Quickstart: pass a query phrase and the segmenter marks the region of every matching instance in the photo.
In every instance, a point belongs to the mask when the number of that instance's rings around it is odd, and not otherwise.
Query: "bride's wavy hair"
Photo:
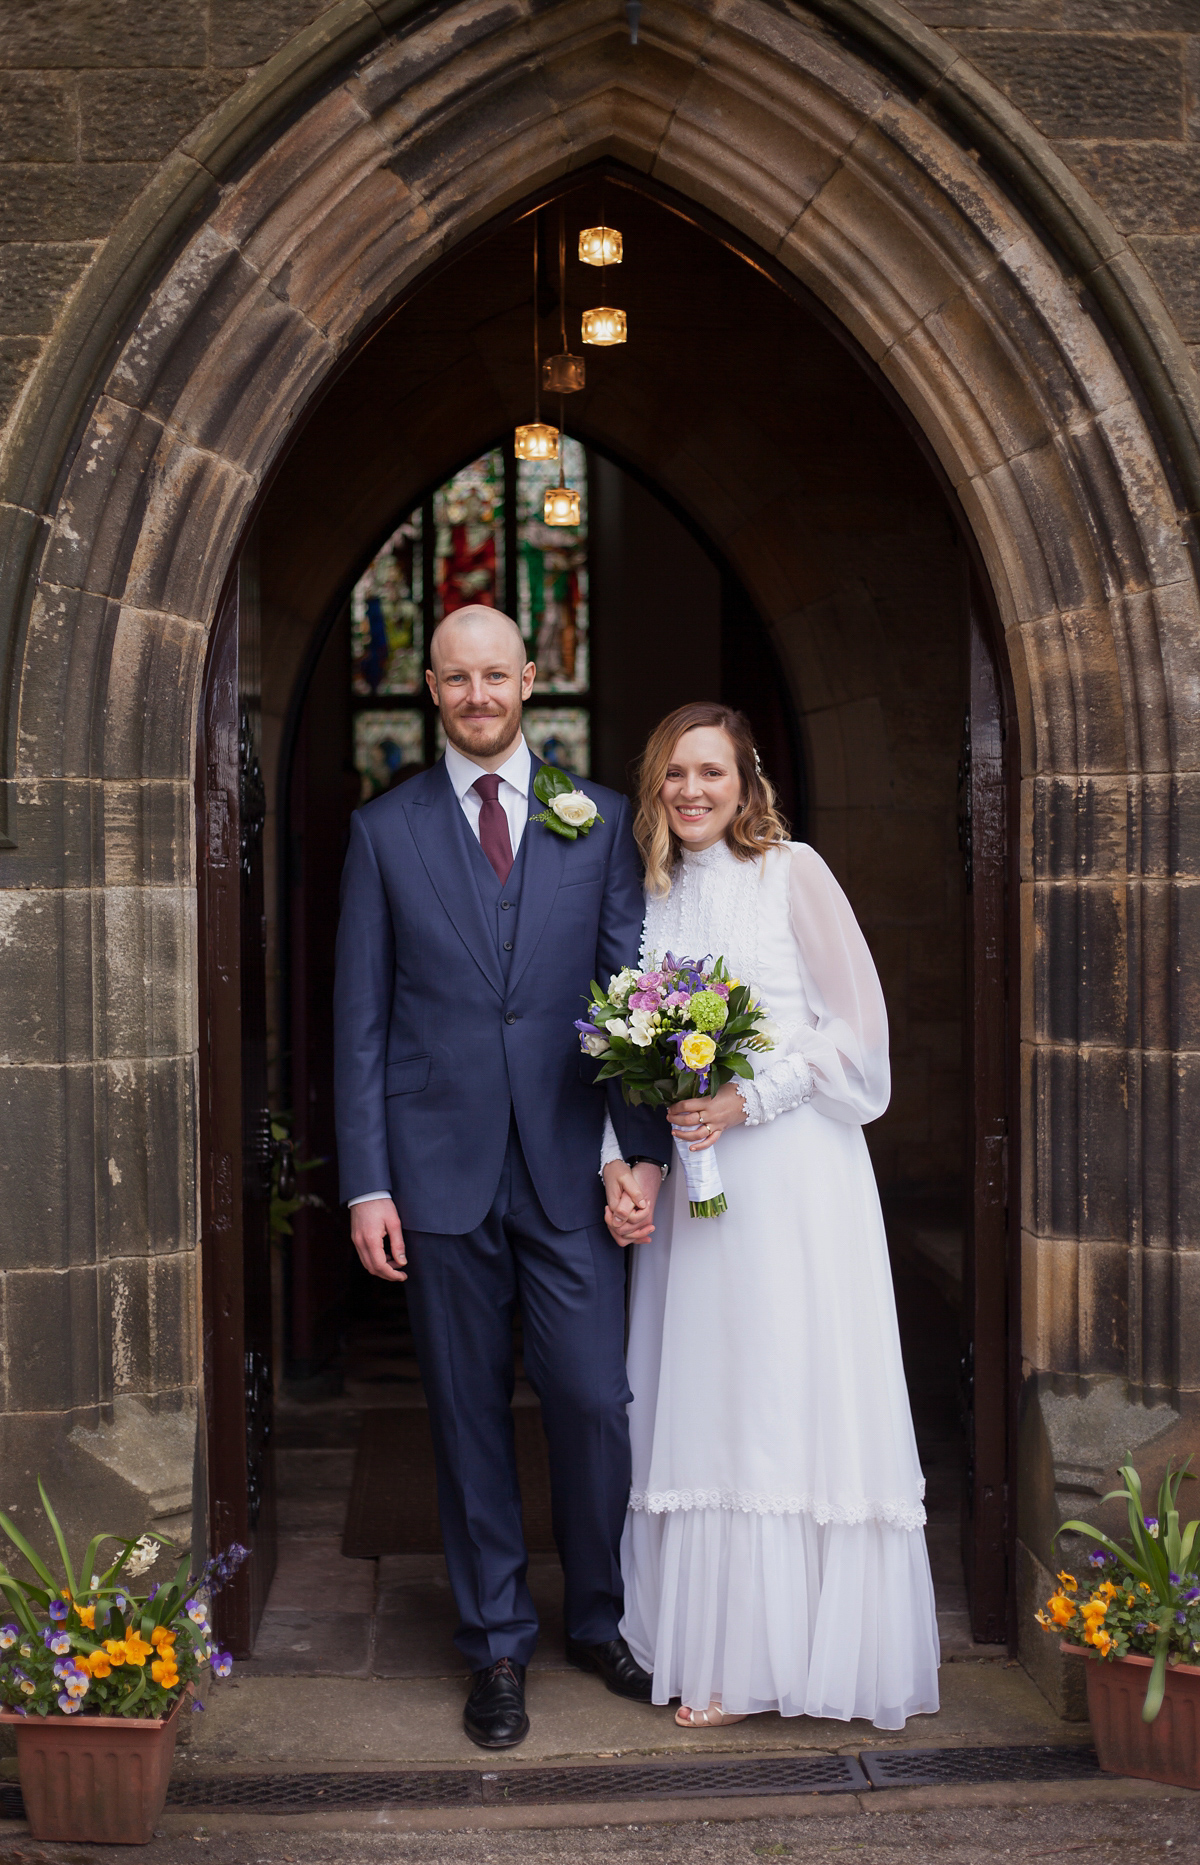
[[[750,861],[788,838],[788,825],[777,809],[774,788],[762,770],[749,723],[742,713],[715,702],[694,702],[674,710],[652,732],[638,766],[638,803],[633,832],[644,862],[647,891],[659,898],[669,890],[671,874],[680,854],[680,842],[672,831],[660,794],[668,768],[681,736],[703,726],[724,731],[732,743],[741,786],[741,804],[726,833],[727,845],[738,860]]]

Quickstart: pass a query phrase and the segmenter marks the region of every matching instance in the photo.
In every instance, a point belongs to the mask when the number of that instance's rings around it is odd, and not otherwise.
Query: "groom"
[[[344,874],[335,989],[335,1084],[342,1197],[350,1204],[353,1244],[372,1275],[408,1282],[408,1305],[432,1426],[445,1557],[461,1623],[455,1639],[473,1671],[463,1727],[482,1748],[512,1747],[528,1733],[523,1684],[539,1626],[529,1589],[512,1425],[514,1307],[521,1308],[526,1373],[540,1400],[549,1451],[554,1534],[564,1568],[567,1657],[622,1695],[649,1702],[651,1683],[617,1633],[623,1602],[618,1550],[631,1478],[624,1345],[624,1257],[606,1228],[599,1156],[605,1103],[573,1031],[593,977],[603,981],[637,957],[644,904],[627,800],[595,784],[579,784],[604,818],[573,842],[534,821],[536,761],[521,734],[522,707],[536,677],[517,626],[497,610],[474,606],[451,613],[434,632],[428,681],[449,742],[443,760],[355,813]],[[627,1108],[613,1087],[606,1098],[628,1168],[624,1187],[643,1202],[647,1225],[668,1156],[668,1131],[655,1113]]]

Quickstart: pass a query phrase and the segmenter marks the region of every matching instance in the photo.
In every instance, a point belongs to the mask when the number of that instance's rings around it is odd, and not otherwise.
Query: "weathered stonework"
[[[1143,1442],[1150,1460],[1195,1443],[1200,1422],[1200,1178],[1187,1150],[1198,1076],[1194,909],[1200,757],[1200,616],[1190,535],[1200,500],[1200,393],[1185,349],[1196,315],[1187,241],[1199,234],[1195,42],[1182,6],[1136,8],[1120,84],[1105,17],[1067,0],[1048,30],[1042,11],[928,0],[916,17],[882,2],[660,1],[632,52],[617,8],[597,0],[462,2],[439,13],[342,0],[250,73],[310,11],[213,3],[106,15],[103,48],[83,9],[28,7],[2,50],[14,100],[0,184],[0,235],[38,253],[8,264],[0,372],[10,392],[0,495],[0,620],[10,624],[7,851],[0,856],[0,1091],[6,1116],[0,1206],[0,1446],[26,1509],[35,1464],[70,1486],[96,1468],[95,1433],[167,1414],[172,1445],[197,1398],[194,884],[189,795],[197,688],[217,594],[262,485],[314,398],[362,333],[431,265],[513,202],[600,157],[619,160],[713,212],[797,278],[848,330],[921,427],[973,529],[997,602],[1020,714],[1023,1298],[1022,1571],[1038,1578],[1058,1522],[1076,1509],[1080,1450],[1061,1408],[1083,1407],[1091,1473]],[[849,705],[823,721],[854,771],[872,725]],[[698,463],[680,462],[678,497],[707,516]],[[820,632],[820,594],[779,631]],[[148,1489],[128,1509],[164,1506]]]

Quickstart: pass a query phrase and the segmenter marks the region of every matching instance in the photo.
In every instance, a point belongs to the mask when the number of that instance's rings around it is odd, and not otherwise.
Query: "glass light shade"
[[[545,489],[543,515],[545,524],[555,526],[577,526],[581,519],[581,496],[579,492],[565,486],[556,486]]]
[[[544,390],[560,394],[571,393],[584,388],[586,367],[584,358],[568,353],[562,353],[547,358],[542,364],[542,386]]]
[[[559,429],[541,422],[518,426],[515,431],[515,454],[518,459],[539,461],[548,460],[557,460],[559,456]]]
[[[624,311],[608,307],[598,307],[582,313],[582,339],[584,343],[597,346],[609,346],[626,343],[627,338],[627,319]]]
[[[579,238],[578,256],[581,262],[596,266],[603,266],[621,263],[623,258],[623,238],[618,230],[604,226],[582,229]]]

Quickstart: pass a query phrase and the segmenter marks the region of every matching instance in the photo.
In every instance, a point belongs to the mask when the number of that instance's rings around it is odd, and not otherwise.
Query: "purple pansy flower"
[[[221,1678],[229,1676],[232,1670],[233,1662],[231,1655],[227,1652],[217,1652],[210,1661],[214,1675]]]
[[[68,1602],[60,1599],[50,1601],[48,1609],[50,1618],[57,1623],[62,1623],[66,1621],[70,1610]]]

